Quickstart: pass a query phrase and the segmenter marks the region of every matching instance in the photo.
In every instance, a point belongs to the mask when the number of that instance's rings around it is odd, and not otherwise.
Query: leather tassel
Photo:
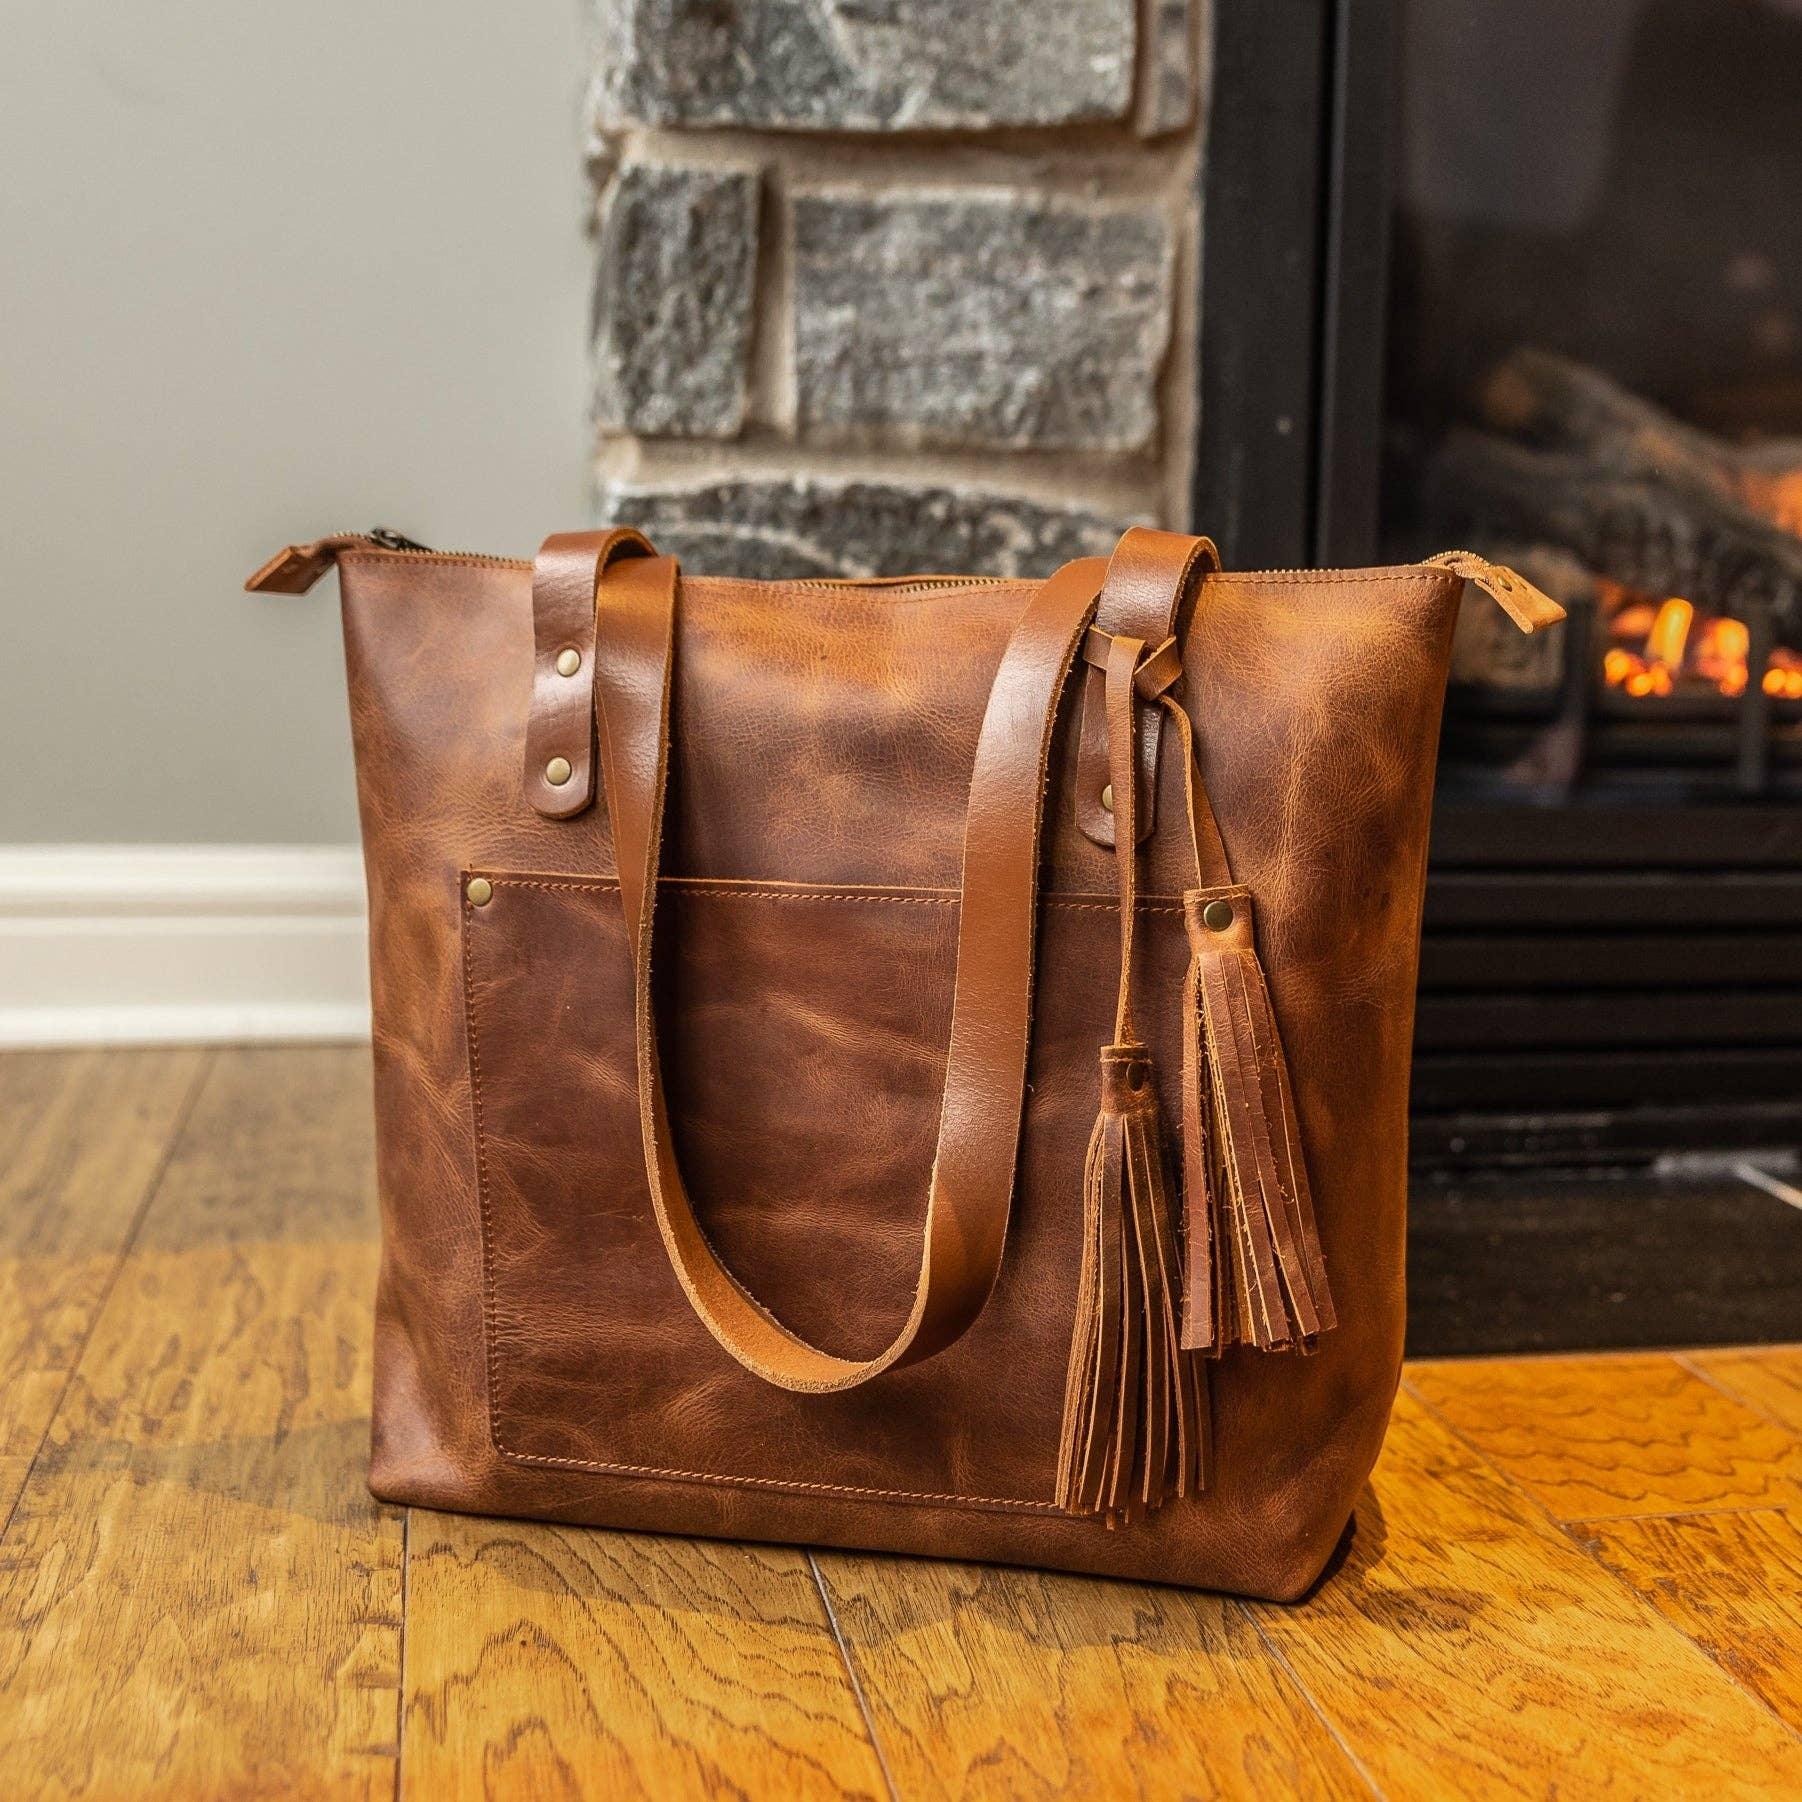
[[[1185,1261],[1181,1340],[1185,1351],[1217,1353],[1221,1349],[1219,1331],[1223,1298],[1219,1292],[1222,1264],[1216,1243],[1216,1199],[1222,1180],[1212,1161],[1216,1145],[1208,1117],[1208,1101],[1212,1092],[1207,1070],[1200,960],[1192,951],[1184,987],[1182,1065],[1182,1170]]]
[[[1067,1384],[1055,1500],[1068,1512],[1103,1516],[1112,1526],[1204,1487],[1207,1425],[1200,1367],[1180,1346],[1173,1192],[1150,1059],[1143,1045],[1124,1041],[1101,1052],[1101,1104],[1085,1164],[1082,1261]]]
[[[1155,698],[1181,671],[1165,644],[1150,653],[1136,638],[1091,634],[1104,675],[1119,896],[1120,961],[1114,1033],[1100,1055],[1100,1107],[1085,1161],[1082,1258],[1067,1379],[1056,1488],[1056,1503],[1067,1512],[1098,1516],[1112,1526],[1201,1488],[1205,1480],[1207,1419],[1200,1364],[1182,1349],[1173,1190],[1150,1056],[1131,1023],[1138,846],[1135,705],[1142,670]]]
[[[1282,1043],[1256,947],[1250,896],[1243,888],[1191,889],[1183,899],[1192,958],[1185,990],[1183,1151],[1188,1242],[1182,1346],[1217,1355],[1232,1345],[1311,1351],[1319,1334],[1336,1326]]]

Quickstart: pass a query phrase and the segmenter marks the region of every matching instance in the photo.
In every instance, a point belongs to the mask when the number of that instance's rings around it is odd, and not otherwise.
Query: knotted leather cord
[[[1177,735],[1184,782],[1186,818],[1198,889],[1232,886],[1230,862],[1197,762],[1193,727],[1185,708],[1172,692],[1183,676],[1178,640],[1171,636],[1147,653],[1140,642],[1112,636],[1096,625],[1084,637],[1083,660],[1106,679],[1112,673],[1114,648],[1124,643],[1134,645],[1131,693],[1138,701],[1155,705],[1168,714]],[[1129,723],[1116,730],[1113,700],[1108,701],[1110,755],[1115,744],[1134,735]],[[1130,939],[1123,933],[1122,971],[1130,967]],[[1116,811],[1123,788],[1114,784]],[[1136,807],[1136,792],[1128,801]],[[1118,773],[1110,765],[1110,779]]]
[[[1097,607],[1097,627],[1108,634],[1139,638],[1144,644],[1161,646],[1178,632],[1183,603],[1198,579],[1220,568],[1218,553],[1211,540],[1147,527],[1132,527],[1123,534],[1109,560],[1107,578]],[[1077,759],[1077,823],[1086,836],[1105,849],[1114,845],[1114,815],[1100,803],[1101,787],[1112,782],[1105,699],[1104,663],[1091,658],[1085,681]],[[1138,787],[1135,820],[1141,840],[1155,827],[1157,766],[1163,710],[1149,707],[1138,723]]]
[[[1120,962],[1114,1035],[1116,1049],[1140,1045],[1132,1020],[1131,1003],[1136,913],[1137,803],[1135,711],[1135,679],[1144,650],[1142,640],[1124,636],[1109,637],[1103,675],[1115,827],[1115,852],[1119,897]]]
[[[1177,734],[1184,777],[1187,819],[1195,868],[1195,887],[1202,890],[1233,885],[1230,861],[1198,765],[1192,724],[1182,703],[1166,690],[1157,695],[1159,703],[1169,714]]]
[[[662,557],[621,562],[605,573],[598,591],[596,686],[604,778],[634,969],[635,1033],[641,1132],[652,1205],[673,1268],[697,1314],[723,1348],[749,1370],[779,1387],[802,1392],[843,1391],[942,1349],[969,1327],[987,1301],[1000,1265],[1014,1182],[1029,1040],[1040,843],[1050,745],[1061,693],[1092,615],[1107,566],[1095,558],[1068,564],[1037,590],[1009,638],[989,698],[975,756],[964,847],[957,967],[945,1085],[914,1302],[898,1334],[873,1358],[847,1359],[813,1346],[782,1325],[737,1282],[706,1240],[683,1183],[668,1117],[652,1001],[652,941],[668,758],[677,565]]]

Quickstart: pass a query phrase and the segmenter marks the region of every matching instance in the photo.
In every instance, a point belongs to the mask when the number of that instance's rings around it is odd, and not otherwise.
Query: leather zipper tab
[[[336,534],[304,544],[286,546],[255,571],[245,582],[246,592],[274,593],[298,595],[307,593],[335,562],[340,552],[361,540],[361,534]]]
[[[1565,619],[1566,611],[1562,606],[1513,570],[1467,551],[1451,550],[1423,559],[1427,564],[1446,568],[1478,587],[1496,601],[1522,631],[1529,634]]]
[[[308,543],[286,546],[246,579],[245,591],[299,595],[307,593],[336,561],[341,553],[356,545],[394,551],[423,552],[430,548],[387,528],[378,526],[366,532],[334,533]]]

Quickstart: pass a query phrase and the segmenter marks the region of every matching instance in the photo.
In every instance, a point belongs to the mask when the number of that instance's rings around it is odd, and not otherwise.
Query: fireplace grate
[[[1415,1042],[1413,1144],[1417,1165],[1641,1162],[1678,1150],[1756,1150],[1802,1144],[1802,809],[1780,805],[1679,806],[1573,801],[1554,807],[1474,800],[1452,793],[1436,811],[1426,904]]]

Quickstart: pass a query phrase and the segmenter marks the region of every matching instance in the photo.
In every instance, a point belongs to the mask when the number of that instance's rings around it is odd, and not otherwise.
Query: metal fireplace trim
[[[1376,551],[1393,175],[1393,110],[1399,50],[1394,0],[1229,0],[1213,8],[1212,93],[1203,176],[1199,327],[1206,351],[1198,356],[1198,441],[1191,495],[1191,528],[1213,535],[1231,567],[1353,566],[1372,562]]]

